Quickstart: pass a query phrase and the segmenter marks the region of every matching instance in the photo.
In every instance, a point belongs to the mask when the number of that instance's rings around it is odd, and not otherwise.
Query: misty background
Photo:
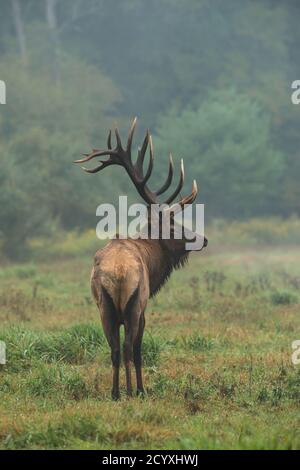
[[[83,230],[96,227],[96,206],[103,202],[116,202],[119,195],[128,193],[131,202],[138,201],[136,191],[121,167],[111,167],[96,175],[87,175],[71,162],[92,149],[105,147],[109,128],[117,124],[125,140],[131,120],[136,114],[139,123],[134,146],[140,145],[147,127],[153,135],[155,158],[154,171],[149,184],[155,190],[166,177],[169,151],[173,154],[177,171],[173,185],[177,184],[180,158],[184,158],[186,173],[185,194],[190,191],[193,177],[197,179],[199,190],[198,202],[204,203],[206,220],[245,221],[256,217],[266,222],[267,217],[298,218],[300,211],[300,107],[291,103],[291,83],[300,78],[299,55],[300,33],[299,24],[300,10],[298,1],[254,0],[96,0],[0,0],[0,79],[5,81],[7,89],[6,105],[0,105],[0,250],[7,257],[18,257],[26,251],[27,242],[35,237],[53,235],[59,231]]]

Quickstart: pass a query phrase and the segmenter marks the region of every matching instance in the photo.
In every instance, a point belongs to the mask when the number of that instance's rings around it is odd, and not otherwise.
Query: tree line
[[[179,159],[183,156],[186,166],[187,192],[192,178],[196,178],[200,188],[199,202],[206,203],[206,218],[246,219],[255,216],[279,215],[285,217],[300,213],[300,172],[300,107],[291,103],[291,83],[300,77],[299,64],[297,58],[300,33],[298,26],[300,11],[298,1],[256,0],[242,2],[238,0],[191,0],[184,2],[177,0],[0,0],[0,79],[5,81],[7,90],[6,104],[0,106],[0,154],[2,169],[0,175],[0,241],[3,251],[14,257],[17,245],[22,252],[28,238],[60,229],[86,228],[96,222],[95,209],[100,202],[115,202],[119,194],[129,194],[133,201],[136,196],[127,178],[118,168],[108,169],[105,177],[84,175],[71,162],[91,148],[105,145],[107,130],[117,123],[125,135],[133,115],[140,117],[137,143],[148,126],[153,134],[155,154],[155,169],[151,184],[157,187],[166,175],[168,152],[172,152],[178,169]]]

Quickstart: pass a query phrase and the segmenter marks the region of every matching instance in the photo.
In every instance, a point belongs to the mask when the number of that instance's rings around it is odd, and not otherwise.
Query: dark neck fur
[[[179,251],[181,252],[170,250],[166,245],[166,244],[160,241],[157,241],[158,248],[160,251],[160,263],[156,263],[155,260],[151,259],[148,260],[149,273],[150,277],[150,297],[154,296],[168,280],[174,270],[178,269],[182,267],[187,263],[188,259],[189,252],[185,251]]]

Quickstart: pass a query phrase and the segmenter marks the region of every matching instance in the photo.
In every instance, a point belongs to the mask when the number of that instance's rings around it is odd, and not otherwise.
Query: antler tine
[[[114,150],[110,149],[106,150],[98,150],[94,149],[91,153],[87,154],[88,153],[82,154],[85,155],[85,158],[73,161],[75,162],[73,163],[84,163],[90,160],[99,156],[104,156],[108,155],[113,156],[117,156],[118,154],[119,153]]]
[[[170,153],[169,158],[169,169],[167,178],[165,182],[160,189],[155,192],[156,196],[158,196],[165,192],[170,186],[173,178],[173,174],[174,168],[172,156]]]
[[[92,152],[88,153],[83,153],[84,157],[83,159],[75,160],[74,163],[84,163],[99,156],[106,156],[108,155],[112,157],[116,157],[118,155],[117,151],[112,149],[111,138],[111,131],[110,129],[107,140],[107,145],[108,149],[107,150],[103,150],[93,149]]]
[[[197,196],[198,192],[198,190],[196,180],[193,180],[192,190],[191,194],[183,198],[179,201],[179,203],[182,207],[185,205],[187,205],[193,203]]]
[[[181,159],[181,160],[180,178],[178,184],[175,190],[169,197],[165,202],[166,204],[170,204],[177,196],[181,190],[183,186],[184,182],[184,168],[183,159]]]
[[[152,138],[148,129],[144,138],[141,149],[138,150],[138,156],[135,164],[132,163],[131,156],[131,151],[134,133],[136,128],[137,118],[134,118],[129,131],[126,148],[123,148],[119,131],[115,127],[116,146],[112,149],[112,131],[109,132],[107,140],[107,149],[103,150],[94,149],[88,154],[84,154],[84,158],[78,160],[74,163],[83,163],[91,160],[99,156],[109,156],[108,160],[100,160],[100,165],[90,169],[82,167],[85,172],[94,174],[111,165],[118,165],[123,167],[132,181],[140,195],[147,204],[154,204],[159,202],[157,197],[166,191],[172,183],[174,170],[172,155],[169,156],[169,162],[168,175],[163,185],[155,192],[147,186],[147,182],[152,174],[154,161],[154,155]],[[180,177],[175,191],[166,199],[165,204],[170,204],[175,199],[182,189],[184,182],[184,171],[183,160],[181,160]],[[179,206],[192,203],[195,199],[197,195],[197,189],[196,182],[194,181],[191,195],[180,199]],[[144,162],[148,145],[149,147],[149,161],[146,173],[144,175]]]
[[[107,140],[107,145],[108,149],[112,149],[111,136],[111,130],[109,130],[109,132]]]
[[[137,121],[137,117],[135,117],[131,125],[128,137],[127,143],[127,147],[126,149],[129,154],[131,154],[131,149],[133,137],[136,126]]]
[[[153,148],[153,144],[151,135],[149,133],[149,144],[150,156],[148,168],[146,174],[143,179],[141,184],[144,185],[146,184],[152,173],[153,167],[154,157]]]
[[[120,135],[118,130],[116,127],[115,131],[117,143],[117,145],[116,149],[112,149],[112,140],[111,138],[112,134],[110,129],[107,140],[107,145],[108,149],[104,150],[93,149],[92,152],[82,154],[85,156],[83,159],[75,160],[74,163],[84,163],[93,159],[100,156],[109,156],[113,158],[114,161],[116,159],[113,157],[118,157],[120,156],[120,152],[123,152]]]
[[[147,148],[148,146],[150,134],[149,135],[149,130],[147,130],[141,149],[139,147],[138,151],[138,155],[137,160],[135,164],[135,168],[138,175],[138,176],[142,178],[143,176],[143,165]]]
[[[92,173],[92,174],[96,173],[100,171],[108,166],[115,164],[119,164],[118,163],[112,160],[110,160],[104,161],[100,160],[101,164],[91,169],[89,169],[85,167],[80,167],[87,173]]]
[[[185,197],[181,198],[181,200],[171,206],[169,210],[174,212],[175,213],[179,212],[180,210],[184,210],[184,206],[192,204],[196,198],[198,193],[198,190],[196,180],[193,180],[192,190],[191,194]]]
[[[115,128],[115,133],[117,144],[117,148],[119,151],[124,149],[122,147],[121,139],[118,129],[119,128]]]

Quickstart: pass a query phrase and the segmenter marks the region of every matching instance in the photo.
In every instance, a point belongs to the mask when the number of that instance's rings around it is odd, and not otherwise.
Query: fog
[[[0,186],[0,233],[3,249],[9,254],[16,243],[24,243],[29,238],[56,231],[95,227],[95,209],[100,202],[115,202],[120,194],[128,194],[131,201],[138,201],[137,193],[122,168],[109,168],[96,175],[86,175],[71,162],[93,148],[105,147],[109,128],[118,125],[124,141],[133,116],[139,117],[135,148],[141,144],[147,127],[153,135],[155,156],[154,171],[149,184],[155,190],[167,176],[169,151],[173,153],[176,171],[173,187],[179,175],[179,159],[184,158],[186,172],[184,189],[186,193],[191,189],[192,179],[196,178],[200,189],[198,201],[205,204],[207,220],[222,219],[235,220],[275,216],[286,218],[300,213],[300,132],[300,105],[292,104],[292,82],[300,78],[298,54],[300,9],[297,1],[282,2],[267,0],[240,1],[236,0],[147,0],[0,0],[0,80],[6,85],[5,104],[3,87],[0,108],[0,153],[1,163]]]

